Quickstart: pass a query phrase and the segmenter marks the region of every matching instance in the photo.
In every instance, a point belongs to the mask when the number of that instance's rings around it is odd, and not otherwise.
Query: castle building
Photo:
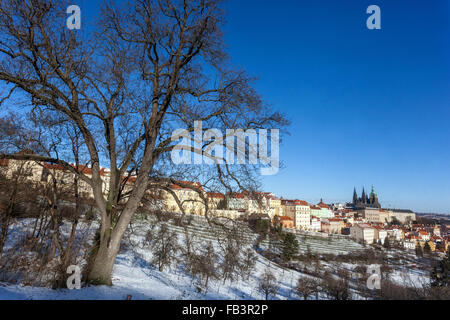
[[[378,200],[378,197],[374,190],[374,188],[372,185],[372,190],[369,196],[367,196],[364,188],[363,188],[361,197],[358,197],[356,190],[356,188],[354,189],[352,206],[353,205],[354,209],[375,208],[381,208],[381,206]]]

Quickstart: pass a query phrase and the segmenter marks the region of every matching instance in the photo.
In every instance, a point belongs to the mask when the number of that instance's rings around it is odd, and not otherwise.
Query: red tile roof
[[[309,203],[303,200],[295,200],[294,202],[296,205],[309,206]]]
[[[42,164],[44,168],[52,170],[59,170],[63,171],[66,170],[64,166],[60,165],[47,163],[44,163]]]
[[[329,206],[326,204],[322,202],[321,202],[316,205],[322,208],[328,208],[329,210]]]
[[[193,190],[191,189],[184,186],[191,186],[191,187],[200,189],[202,192],[203,190],[202,186],[200,182],[199,182],[181,181],[178,182],[180,185],[176,184],[173,184],[169,187],[172,189],[186,189]]]
[[[42,164],[45,168],[49,169],[54,170],[66,171],[67,170],[64,166],[59,164],[44,163]],[[75,165],[70,165],[74,168],[78,170],[77,171],[81,173],[86,174],[92,175],[92,168],[83,165],[79,165],[77,168]],[[108,174],[109,173],[106,169],[102,168],[101,168],[99,173],[100,173],[101,176],[104,176]]]
[[[209,198],[216,198],[225,199],[225,195],[221,193],[209,192],[207,194],[208,199]]]

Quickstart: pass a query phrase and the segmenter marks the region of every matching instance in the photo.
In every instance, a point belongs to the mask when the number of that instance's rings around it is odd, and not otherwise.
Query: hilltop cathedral
[[[373,208],[377,208],[381,209],[381,205],[378,201],[378,197],[376,193],[374,192],[374,188],[372,185],[372,190],[369,196],[366,195],[364,188],[363,187],[362,196],[358,198],[357,192],[355,187],[353,195],[353,200],[352,204],[355,209]]]

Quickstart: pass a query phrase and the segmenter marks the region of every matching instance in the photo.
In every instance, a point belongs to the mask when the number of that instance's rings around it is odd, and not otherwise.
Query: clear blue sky
[[[325,202],[350,201],[354,185],[360,193],[363,186],[369,188],[374,185],[382,205],[424,211],[450,212],[450,2],[437,0],[429,1],[390,1],[282,0],[274,1],[232,0],[227,3],[227,43],[234,63],[245,67],[250,73],[260,76],[258,88],[268,102],[288,115],[292,122],[291,134],[280,148],[280,157],[287,167],[277,175],[264,179],[266,189],[284,197],[318,201],[322,196]],[[376,3],[381,9],[381,30],[368,30],[366,26],[366,7]]]
[[[421,1],[411,0],[344,0],[282,0],[272,1],[250,0],[230,0],[224,5],[227,12],[226,40],[233,63],[260,77],[257,87],[267,102],[286,114],[292,122],[291,132],[280,149],[280,157],[286,167],[275,176],[264,178],[264,188],[286,198],[297,198],[317,203],[321,197],[327,202],[351,201],[354,185],[360,194],[363,185],[368,189],[374,185],[382,205],[428,212],[450,212],[450,26],[450,0]],[[381,9],[381,30],[367,30],[366,25],[366,7],[376,3]],[[86,0],[72,1],[81,7],[83,19],[91,20],[97,11],[100,3]]]

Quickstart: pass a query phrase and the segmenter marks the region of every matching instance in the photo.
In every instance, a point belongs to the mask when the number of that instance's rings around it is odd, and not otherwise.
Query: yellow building
[[[196,182],[180,182],[180,185],[173,184],[169,188],[174,192],[186,214],[200,215],[205,216],[205,206],[203,200],[197,191],[192,189],[188,187],[190,185],[194,188],[198,189],[200,192],[204,192],[202,187],[200,183]],[[163,197],[164,207],[163,205],[164,210],[177,213],[182,213],[181,209],[177,202],[171,193],[165,192]]]

